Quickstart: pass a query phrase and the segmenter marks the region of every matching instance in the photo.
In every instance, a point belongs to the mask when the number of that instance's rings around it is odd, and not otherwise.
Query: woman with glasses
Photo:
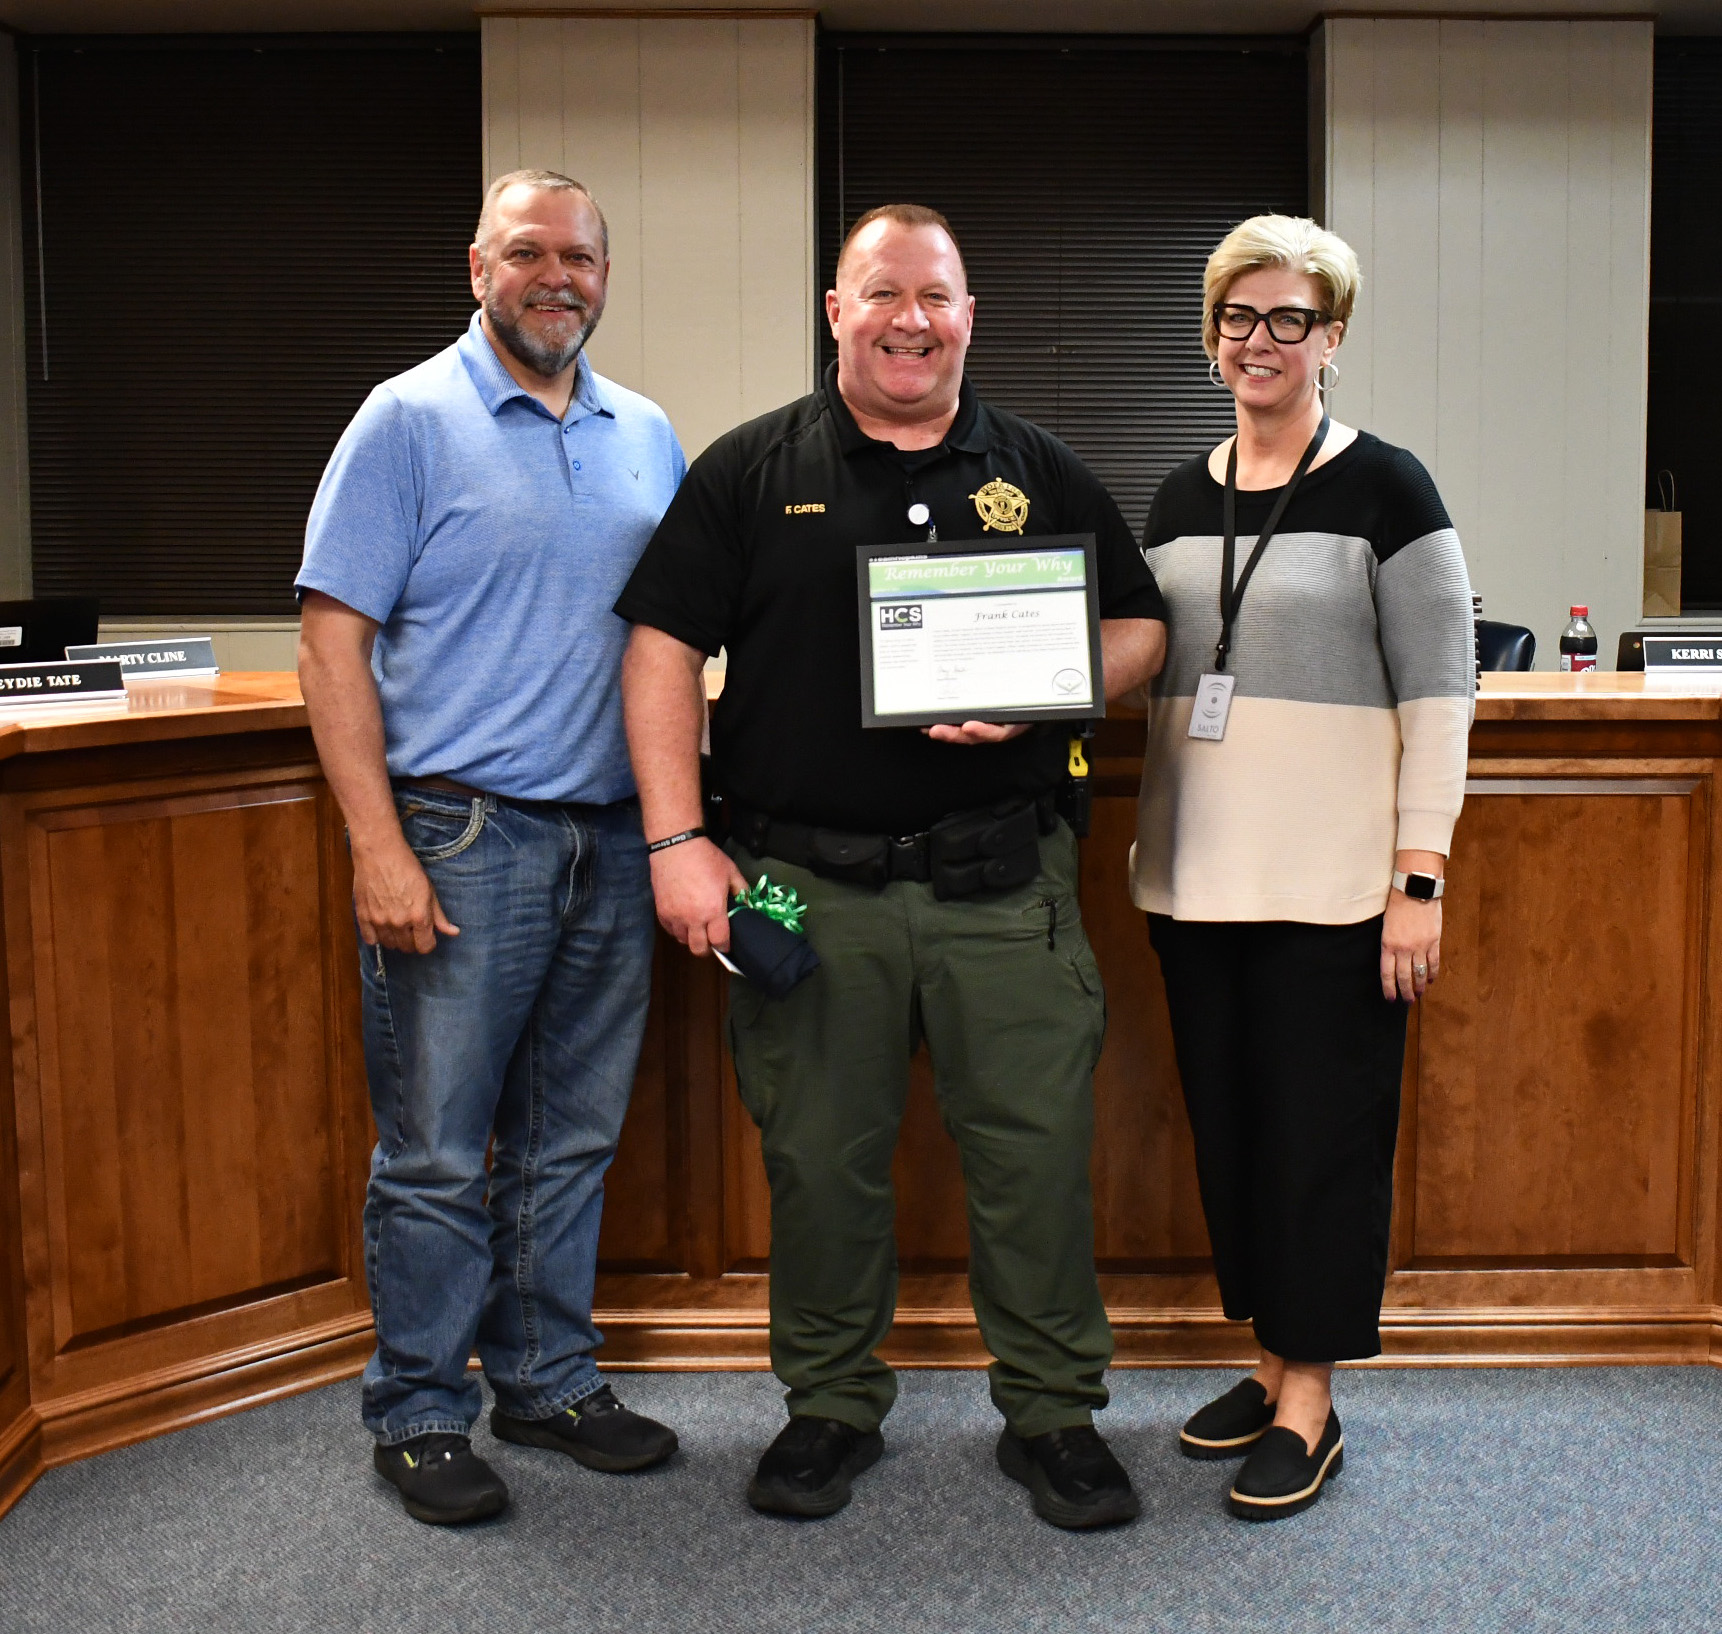
[[[1237,434],[1168,474],[1152,505],[1143,550],[1170,608],[1170,649],[1153,695],[1131,884],[1162,967],[1224,1314],[1253,1322],[1262,1360],[1248,1377],[1189,1418],[1179,1444],[1194,1459],[1244,1458],[1230,1491],[1230,1509],[1244,1519],[1275,1520],[1309,1506],[1341,1467],[1344,1437],[1329,1394],[1333,1362],[1377,1354],[1407,1009],[1439,973],[1443,865],[1462,800],[1475,675],[1469,584],[1458,540],[1430,476],[1413,454],[1328,418],[1324,398],[1361,280],[1351,247],[1306,219],[1260,215],[1233,229],[1208,259],[1204,287],[1204,341],[1214,379],[1235,397]]]

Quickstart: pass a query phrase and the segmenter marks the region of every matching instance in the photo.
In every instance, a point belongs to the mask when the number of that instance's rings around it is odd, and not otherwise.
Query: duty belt
[[[1050,792],[1034,799],[1020,798],[946,817],[927,831],[898,836],[856,833],[781,820],[733,801],[727,803],[731,835],[755,856],[774,857],[827,878],[877,888],[891,881],[932,882],[937,897],[947,899],[1018,886],[1035,877],[1039,868],[1039,836],[1052,832],[1057,820],[1054,795]]]

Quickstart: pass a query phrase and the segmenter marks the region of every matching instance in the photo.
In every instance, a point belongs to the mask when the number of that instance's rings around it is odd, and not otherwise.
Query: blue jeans
[[[431,1432],[467,1433],[481,1409],[480,1390],[466,1367],[475,1344],[503,1411],[526,1418],[549,1417],[601,1387],[591,1353],[601,1341],[591,1311],[604,1173],[613,1157],[632,1086],[649,997],[655,919],[637,803],[603,807],[527,805],[406,786],[395,794],[405,836],[430,877],[445,914],[461,931],[424,955],[361,945],[366,1066],[378,1135],[364,1213],[366,1265],[378,1345],[363,1378],[363,1422],[383,1445]]]

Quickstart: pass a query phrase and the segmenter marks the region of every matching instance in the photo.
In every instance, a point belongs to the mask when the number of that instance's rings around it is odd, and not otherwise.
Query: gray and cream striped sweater
[[[1237,682],[1223,741],[1191,740],[1187,731],[1198,678],[1212,668],[1218,635],[1223,489],[1198,457],[1170,472],[1154,500],[1141,547],[1168,604],[1171,636],[1165,668],[1154,686],[1131,880],[1136,906],[1184,920],[1282,920],[1334,924],[1354,923],[1383,911],[1397,847],[1447,853],[1462,800],[1475,688],[1469,580],[1458,539],[1429,474],[1413,455],[1362,432],[1350,446],[1305,477],[1246,590],[1227,664]],[[1239,492],[1237,561],[1239,573],[1279,490]]]

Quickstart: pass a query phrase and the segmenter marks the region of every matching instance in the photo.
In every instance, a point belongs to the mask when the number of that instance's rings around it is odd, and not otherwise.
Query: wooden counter
[[[339,817],[319,770],[293,675],[237,675],[210,681],[141,683],[122,705],[0,714],[0,884],[11,1045],[0,1087],[0,1510],[39,1468],[356,1370],[368,1352],[369,1311],[358,1246],[360,1200],[373,1137],[359,1051],[348,867]]]
[[[12,1048],[0,1089],[0,1512],[42,1467],[357,1371],[370,1347],[358,1220],[372,1131],[364,1090],[345,849],[291,676],[235,676],[135,692],[128,708],[0,716],[0,884]],[[1717,977],[1722,947],[1711,896],[1721,850],[1722,685],[1664,693],[1615,675],[1488,676],[1477,713],[1468,800],[1451,863],[1443,978],[1413,1019],[1384,1342],[1390,1359],[1431,1362],[1722,1361]],[[764,1365],[768,1206],[755,1134],[735,1097],[721,1041],[721,991],[712,966],[661,944],[647,1043],[606,1206],[598,1296],[608,1363],[659,1367]],[[1157,968],[1123,883],[1140,762],[1141,720],[1114,719],[1097,740],[1095,829],[1082,858],[1083,913],[1108,983],[1111,1025],[1097,1083],[1096,1240],[1122,1364],[1213,1362],[1249,1354],[1249,1336],[1218,1313]],[[966,1297],[964,1223],[954,1150],[940,1126],[920,1062],[897,1165],[903,1292],[889,1354],[925,1366],[984,1362]]]

